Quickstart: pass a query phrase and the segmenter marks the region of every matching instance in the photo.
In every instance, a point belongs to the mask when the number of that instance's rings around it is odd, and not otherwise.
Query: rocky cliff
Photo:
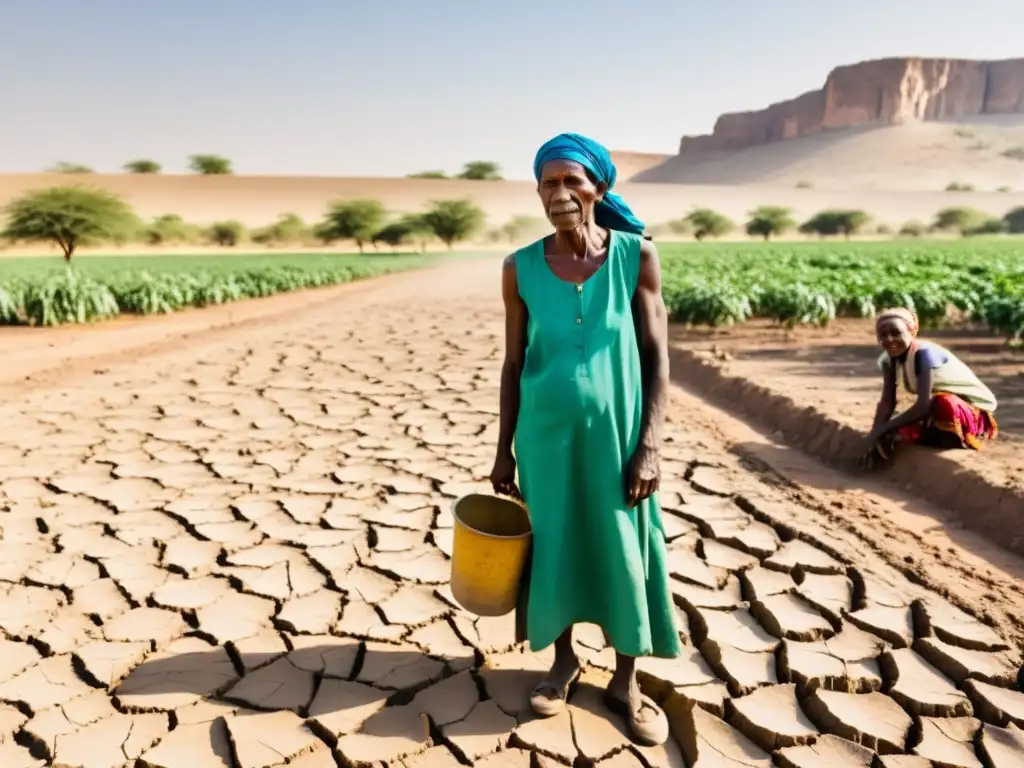
[[[679,153],[709,150],[735,150],[844,127],[871,125],[891,125],[913,120],[929,121],[989,114],[1024,113],[1024,59],[993,61],[905,58],[888,58],[835,68],[828,76],[823,88],[770,106],[760,111],[724,114],[719,117],[711,135],[683,136]]]

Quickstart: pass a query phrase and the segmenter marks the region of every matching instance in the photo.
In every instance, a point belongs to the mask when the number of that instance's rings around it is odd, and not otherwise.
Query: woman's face
[[[546,215],[556,230],[569,230],[579,227],[591,219],[594,206],[602,199],[606,190],[605,185],[594,182],[580,164],[565,160],[553,160],[543,166],[541,178],[538,185],[538,192],[544,207]]]
[[[906,352],[914,339],[906,322],[897,318],[887,318],[877,325],[877,337],[879,345],[893,358],[898,357]]]

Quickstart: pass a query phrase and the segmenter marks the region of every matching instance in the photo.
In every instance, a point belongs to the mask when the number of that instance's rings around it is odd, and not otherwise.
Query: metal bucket
[[[523,569],[532,544],[532,531],[528,513],[524,505],[514,499],[486,494],[470,494],[456,500],[451,507],[454,520],[451,568],[451,590],[458,603],[468,611],[479,616],[492,617],[508,614],[516,607]]]

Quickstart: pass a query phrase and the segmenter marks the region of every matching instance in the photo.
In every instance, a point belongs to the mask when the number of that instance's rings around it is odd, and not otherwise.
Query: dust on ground
[[[565,715],[537,721],[527,701],[551,656],[514,646],[513,618],[481,619],[461,611],[448,590],[453,498],[482,489],[493,457],[502,330],[498,260],[460,263],[364,283],[314,304],[307,293],[276,298],[272,313],[230,326],[222,315],[184,340],[167,335],[175,316],[139,326],[154,329],[112,343],[99,328],[75,332],[73,360],[63,331],[16,329],[26,343],[42,345],[58,368],[37,365],[29,382],[7,365],[0,442],[0,764],[13,767],[52,765],[269,768],[359,766],[527,768],[534,765],[670,766],[871,765],[876,755],[914,754],[947,762],[1007,766],[1024,754],[1024,694],[1012,689],[1024,638],[1020,618],[1024,563],[951,526],[943,548],[917,535],[912,517],[929,517],[944,530],[939,510],[822,467],[682,390],[673,393],[663,457],[663,518],[685,654],[673,661],[643,660],[642,686],[668,711],[675,736],[661,749],[635,748],[599,699],[615,656],[596,627],[582,626],[575,639],[588,670]]]

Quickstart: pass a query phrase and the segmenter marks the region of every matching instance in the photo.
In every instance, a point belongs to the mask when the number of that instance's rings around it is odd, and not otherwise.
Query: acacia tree
[[[787,207],[768,205],[763,205],[750,212],[750,218],[745,227],[747,234],[751,236],[761,237],[767,242],[772,236],[782,234],[796,227],[796,223],[792,216],[792,209]]]
[[[451,249],[455,242],[465,240],[481,228],[485,220],[485,213],[469,199],[436,201],[432,203],[432,207],[422,216],[423,221],[437,237]]]
[[[123,166],[124,172],[132,174],[159,174],[162,169],[160,164],[153,160],[149,159],[137,159],[128,162]]]
[[[498,180],[502,180],[500,164],[488,161],[473,161],[465,164],[463,170],[458,176],[459,179],[468,180],[478,180],[483,181]]]
[[[705,208],[697,208],[688,214],[685,219],[697,240],[701,241],[709,237],[714,238],[723,236],[733,230],[735,226],[731,219],[716,211]]]
[[[346,201],[334,203],[327,212],[323,220],[315,229],[316,236],[325,243],[332,243],[339,240],[354,240],[362,253],[365,243],[372,241],[374,235],[380,231],[386,213],[380,201],[364,199]]]
[[[138,229],[138,220],[129,205],[108,191],[75,186],[35,189],[14,200],[6,206],[7,223],[2,235],[9,241],[54,242],[61,248],[66,262],[70,262],[77,246],[98,242],[123,240]]]
[[[230,160],[222,156],[214,154],[197,154],[189,157],[189,167],[195,173],[202,175],[229,175],[233,174],[232,164]]]

